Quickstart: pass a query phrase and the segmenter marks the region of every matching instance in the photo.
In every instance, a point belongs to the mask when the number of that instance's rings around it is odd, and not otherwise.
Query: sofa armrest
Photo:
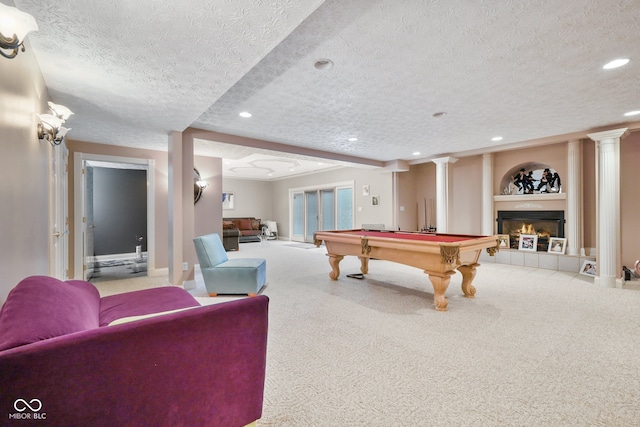
[[[268,318],[268,299],[265,295],[250,298],[217,304],[115,326],[103,327],[46,340],[0,352],[0,412],[5,416],[19,412],[13,407],[17,399],[38,399],[42,405],[39,414],[46,414],[47,421],[59,425],[210,425],[243,426],[261,418],[265,373]]]

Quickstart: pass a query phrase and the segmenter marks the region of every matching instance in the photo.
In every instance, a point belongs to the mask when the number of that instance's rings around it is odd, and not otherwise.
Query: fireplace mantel
[[[513,195],[498,195],[494,196],[494,202],[509,202],[532,201],[541,201],[562,200],[566,200],[566,193],[551,193],[547,194],[543,193],[544,194],[535,194]]]

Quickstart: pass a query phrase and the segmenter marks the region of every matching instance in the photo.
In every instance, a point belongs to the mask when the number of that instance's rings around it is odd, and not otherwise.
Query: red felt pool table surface
[[[331,279],[337,280],[340,274],[339,265],[344,256],[351,255],[360,257],[362,274],[368,274],[368,262],[370,258],[381,259],[421,268],[428,274],[434,290],[434,303],[437,310],[446,312],[448,304],[445,294],[452,274],[457,270],[463,275],[462,290],[465,296],[473,297],[476,291],[472,284],[481,251],[485,248],[492,256],[498,249],[497,236],[483,236],[448,234],[438,234],[398,231],[352,230],[339,230],[335,231],[319,231],[314,234],[314,242],[318,246],[325,242],[332,270],[329,274]]]

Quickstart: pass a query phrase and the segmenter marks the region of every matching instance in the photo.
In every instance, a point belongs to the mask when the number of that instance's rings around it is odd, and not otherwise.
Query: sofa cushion
[[[31,276],[21,281],[15,288],[11,290],[0,312],[0,351],[50,338],[99,327],[99,318],[100,296],[96,288],[88,282],[75,280],[64,282],[48,276]]]
[[[260,230],[260,225],[261,223],[259,219],[251,219],[251,225],[252,225],[251,229],[254,230]]]
[[[191,307],[201,306],[190,293],[182,288],[174,286],[164,286],[166,287],[153,288],[113,295],[102,298],[100,305],[99,326],[107,326],[115,320],[135,316],[140,316],[150,314]]]
[[[227,220],[223,220],[223,230],[233,229],[236,228],[234,225],[233,221]]]
[[[238,228],[241,230],[252,230],[252,226],[251,219],[241,219],[240,221],[239,219],[239,224]]]

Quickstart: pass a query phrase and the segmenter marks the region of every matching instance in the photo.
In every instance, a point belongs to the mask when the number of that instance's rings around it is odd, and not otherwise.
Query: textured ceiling
[[[640,116],[624,117],[622,113],[640,109],[640,5],[637,0],[545,0],[541,1],[471,0],[253,0],[167,2],[151,1],[57,1],[15,0],[17,7],[35,16],[41,30],[28,36],[54,101],[73,109],[70,138],[86,141],[166,150],[168,132],[192,127],[380,161],[412,160],[417,150],[421,159],[480,150],[494,146],[640,121]],[[601,69],[605,63],[620,56],[632,59],[628,66],[608,71]],[[324,70],[314,68],[315,61],[330,58],[335,66]],[[221,156],[214,145],[197,147],[200,153]],[[239,111],[250,111],[254,116],[247,119],[238,116]],[[448,114],[435,119],[432,114],[443,111]],[[502,135],[500,143],[490,140]]]

